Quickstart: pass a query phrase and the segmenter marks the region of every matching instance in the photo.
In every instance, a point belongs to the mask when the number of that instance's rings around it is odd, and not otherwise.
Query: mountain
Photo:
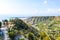
[[[28,22],[32,22],[32,24],[34,24],[40,22],[45,22],[49,20],[50,21],[54,19],[56,17],[54,16],[34,16],[29,18],[28,17]]]

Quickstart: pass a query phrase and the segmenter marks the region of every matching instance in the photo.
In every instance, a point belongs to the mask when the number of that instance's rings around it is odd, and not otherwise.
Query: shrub
[[[29,33],[28,38],[30,40],[34,40],[34,34],[33,33]]]

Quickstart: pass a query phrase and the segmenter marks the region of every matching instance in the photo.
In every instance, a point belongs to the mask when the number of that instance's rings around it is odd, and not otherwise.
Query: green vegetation
[[[35,33],[37,33],[39,32],[35,29],[31,27],[28,26],[30,25],[28,25],[21,20],[21,19],[16,18],[14,19],[10,19],[9,22],[12,22],[14,26],[12,26],[8,29],[9,37],[13,40],[14,40],[14,38],[18,35],[24,35],[24,37],[30,40],[34,40],[35,38],[36,37],[39,35]],[[22,40],[24,39],[20,39],[18,40]],[[31,32],[31,33],[30,34],[30,32]],[[36,35],[37,35],[37,36],[36,36]]]
[[[29,33],[28,38],[30,40],[34,40],[34,36],[33,33]]]
[[[31,23],[29,26],[29,22],[27,23],[26,23],[20,19],[18,18],[12,19],[11,18],[9,22],[11,22],[15,25],[13,26],[12,26],[8,29],[9,37],[13,40],[14,40],[14,38],[18,35],[23,35],[25,37],[23,38],[19,38],[19,40],[26,40],[24,39],[33,40],[60,40],[60,21],[58,19],[57,21],[55,17],[52,18],[48,17],[46,19],[44,18],[45,21],[41,21],[36,23],[36,24],[38,26],[35,26],[39,28],[37,29],[36,29],[33,27],[32,27]],[[35,23],[33,24],[34,26],[35,24]],[[27,26],[27,24],[28,24],[28,25]],[[38,29],[39,29],[39,30],[38,31]]]
[[[0,21],[0,29],[2,24]]]

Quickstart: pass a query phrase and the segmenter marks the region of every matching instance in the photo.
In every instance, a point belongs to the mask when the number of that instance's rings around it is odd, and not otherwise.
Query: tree
[[[22,32],[21,30],[24,30],[22,29],[27,30],[28,29],[28,25],[21,20],[22,19],[16,18],[14,19],[10,19],[9,22],[12,22],[10,23],[15,25],[9,29],[8,28],[9,36],[12,40],[13,40],[16,35],[20,34],[20,30]],[[21,38],[21,40],[22,40],[22,39]]]
[[[28,38],[30,40],[34,40],[34,34],[33,33],[29,33]]]
[[[14,27],[15,28],[19,29],[17,30],[23,29],[27,30],[28,29],[28,25],[20,19],[18,18],[16,18],[9,21],[12,22],[15,24]]]
[[[6,23],[7,26],[8,24],[8,20],[7,19],[3,21],[7,22]]]
[[[2,20],[3,24],[4,25],[8,25],[8,20],[6,19],[7,20]]]
[[[0,21],[0,29],[2,24]]]

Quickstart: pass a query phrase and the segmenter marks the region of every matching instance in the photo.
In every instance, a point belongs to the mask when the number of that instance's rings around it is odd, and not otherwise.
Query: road
[[[8,37],[7,27],[4,27],[0,29],[3,30],[4,38],[4,40],[9,40]]]

